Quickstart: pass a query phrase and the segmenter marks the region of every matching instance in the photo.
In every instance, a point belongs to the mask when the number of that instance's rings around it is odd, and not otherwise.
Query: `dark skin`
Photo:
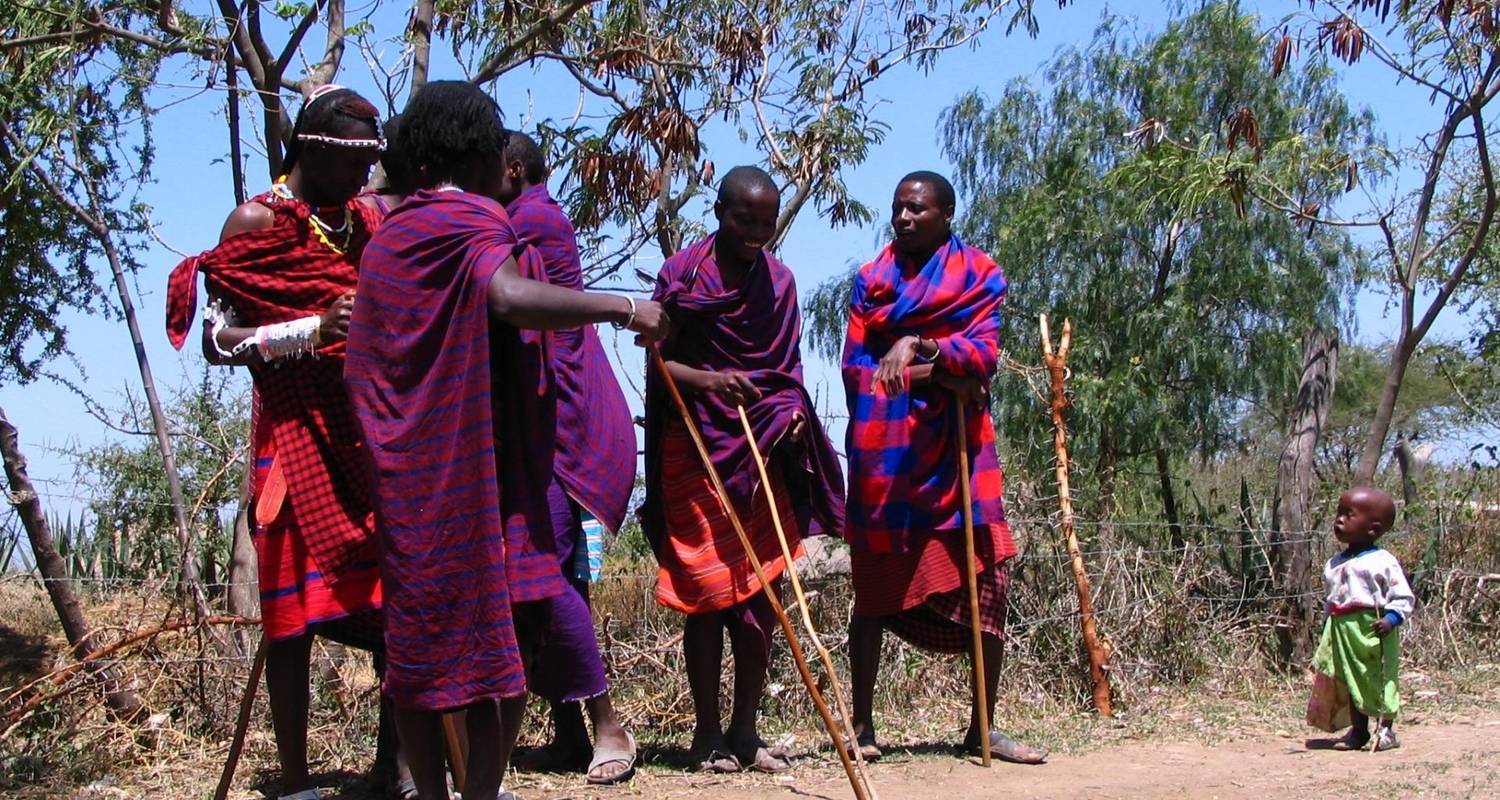
[[[593,746],[619,753],[629,751],[632,746],[628,733],[619,720],[609,693],[586,700],[582,705],[586,706],[595,731],[596,745],[591,745],[583,718],[581,704],[577,702],[551,703],[550,707],[554,725],[554,740],[544,748],[545,754],[538,758],[558,763],[566,763],[578,753],[586,758]],[[496,200],[507,205],[532,185],[527,179],[526,165],[519,160],[510,160],[503,165]],[[588,773],[591,780],[602,781],[612,780],[625,772],[629,765],[621,761],[611,761],[600,765]]]
[[[913,180],[900,183],[893,197],[891,223],[896,248],[904,256],[903,268],[914,270],[927,263],[950,236],[954,208],[941,202],[935,187],[925,181]],[[896,341],[882,358],[874,376],[875,383],[890,397],[914,387],[935,383],[972,399],[983,395],[982,381],[953,375],[930,364],[912,364],[919,355],[925,361],[939,356],[939,344],[936,340],[904,335]]]
[[[638,334],[636,342],[649,345],[666,337],[670,322],[659,304],[649,301],[635,301],[636,312],[631,320],[630,303],[622,296],[576,291],[521,277],[515,258],[507,257],[487,286],[487,299],[491,318],[522,329],[553,330],[606,322],[628,323],[628,329]],[[525,708],[525,696],[473,703],[465,708],[469,747],[467,780],[461,794],[466,798],[492,800],[499,795],[504,766],[510,763]],[[440,713],[416,709],[396,709],[397,723],[404,740],[409,736],[420,737],[421,749],[410,756],[412,773],[422,800],[446,800]],[[479,156],[460,167],[450,181],[420,169],[420,186],[426,189],[451,188],[499,200],[504,183],[501,159]]]
[[[758,705],[768,677],[769,653],[755,631],[737,624],[728,624],[722,614],[688,614],[684,624],[684,654],[696,720],[691,752],[695,761],[706,761],[710,753],[733,754],[743,766],[771,772],[788,768],[787,760],[766,748],[757,730]],[[713,206],[719,225],[714,244],[716,264],[727,289],[739,289],[762,258],[762,250],[774,235],[780,208],[780,195],[770,186],[752,186],[732,191]],[[747,406],[759,400],[764,393],[740,370],[702,370],[669,359],[665,365],[682,392],[689,394],[717,394],[733,405]],[[728,728],[721,726],[719,701],[723,634],[727,624],[734,661],[733,701]],[[806,431],[807,418],[796,411],[787,436],[798,442]],[[769,602],[763,594],[750,602]]]
[[[893,196],[891,221],[895,247],[903,257],[902,268],[912,274],[926,264],[950,237],[954,208],[941,202],[936,187],[920,179],[900,183]],[[965,403],[981,400],[988,390],[983,381],[954,375],[933,364],[911,364],[919,353],[925,360],[937,357],[939,349],[937,341],[906,335],[897,340],[879,362],[874,378],[878,388],[889,396],[933,385],[957,393]],[[873,717],[875,689],[886,617],[853,615],[850,622],[849,637],[852,680],[852,720],[859,747],[867,757],[879,756]],[[1003,641],[987,632],[981,636],[989,719],[993,719],[1003,655]],[[1039,763],[1044,754],[991,729],[992,749],[997,756]],[[971,690],[971,714],[963,745],[965,749],[976,750],[981,746],[978,698]]]
[[[1335,539],[1346,546],[1346,552],[1358,552],[1370,547],[1393,526],[1396,518],[1395,502],[1389,494],[1373,487],[1358,487],[1344,492],[1339,498],[1334,524]],[[1373,623],[1373,630],[1381,637],[1388,635],[1395,627],[1383,617]]]
[[[714,212],[719,225],[715,241],[715,259],[726,288],[732,290],[740,287],[761,257],[761,251],[774,235],[780,208],[780,196],[769,187],[755,187],[733,195],[715,203]],[[733,405],[749,406],[761,398],[761,392],[744,372],[737,370],[700,370],[669,360],[665,364],[682,392],[689,394],[717,394]],[[789,435],[793,441],[799,441],[805,432],[807,420],[800,412],[795,412]]]

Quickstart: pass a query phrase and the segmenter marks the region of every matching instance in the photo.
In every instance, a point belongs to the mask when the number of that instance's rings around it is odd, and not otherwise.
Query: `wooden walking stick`
[[[782,628],[800,675],[833,742],[857,800],[870,800],[856,772],[847,749],[843,747],[840,735],[826,701],[817,687],[794,630],[784,608],[767,578],[758,557],[720,478],[689,410],[657,347],[652,344],[649,357],[654,361],[663,380],[697,449],[713,488],[746,553],[748,559]]]
[[[241,698],[234,732],[220,780],[213,796],[214,800],[226,800],[242,751],[255,699],[266,660],[268,638],[263,630],[253,661],[249,680]]]
[[[1054,427],[1054,441],[1057,461],[1056,470],[1062,526],[1076,584],[1084,642],[1089,653],[1093,703],[1102,717],[1112,717],[1111,689],[1108,678],[1108,655],[1098,636],[1092,604],[1090,583],[1078,544],[1071,501],[1069,477],[1069,459],[1066,440],[1065,410],[1069,403],[1065,389],[1066,364],[1071,342],[1071,321],[1065,320],[1058,348],[1054,355],[1046,314],[1040,316],[1040,329],[1044,361],[1049,374],[1051,389],[1051,415]]]
[[[838,709],[844,723],[844,729],[860,780],[873,798],[877,796],[866,771],[864,758],[860,752],[850,710],[841,687],[831,655],[818,634],[812,621],[809,604],[803,590],[786,534],[783,528],[769,474],[744,407],[737,407],[766,496],[780,548],[786,564],[786,571],[793,589],[803,625],[822,662]],[[810,419],[805,424],[812,424]]]
[[[955,409],[958,422],[956,430],[965,543],[965,568],[971,619],[973,670],[976,705],[980,726],[981,764],[988,769],[992,764],[989,711],[983,654],[982,630],[979,605],[975,539],[973,520],[971,480],[967,447],[967,437],[962,394],[955,392]]]
[[[449,753],[449,758],[451,771],[455,785],[461,792],[466,785],[467,755],[464,751],[453,713],[442,713],[441,718],[443,730]]]

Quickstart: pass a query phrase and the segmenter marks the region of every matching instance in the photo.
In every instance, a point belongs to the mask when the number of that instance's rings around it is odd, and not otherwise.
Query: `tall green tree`
[[[1159,34],[1137,39],[1128,22],[1106,14],[1088,46],[1061,50],[1041,73],[1041,86],[1024,79],[1010,83],[996,100],[974,90],[960,97],[941,119],[940,138],[962,196],[961,234],[1004,264],[1010,286],[1005,314],[1007,348],[1024,362],[1040,351],[1035,321],[1040,313],[1074,320],[1073,379],[1077,407],[1071,439],[1077,463],[1094,465],[1092,479],[1083,482],[1098,495],[1094,513],[1109,518],[1119,466],[1128,459],[1151,456],[1159,471],[1168,515],[1173,504],[1167,454],[1191,450],[1210,455],[1232,441],[1244,404],[1290,399],[1305,329],[1336,321],[1352,272],[1355,250],[1339,232],[1308,230],[1280,211],[1253,207],[1209,185],[1174,193],[1184,173],[1161,157],[1166,145],[1228,153],[1234,161],[1257,162],[1291,180],[1310,150],[1339,152],[1369,143],[1370,119],[1348,108],[1325,67],[1312,66],[1273,82],[1254,19],[1233,3],[1214,3],[1171,23]],[[1003,377],[996,386],[996,410],[1011,447],[1036,470],[1053,458],[1041,431],[1042,407],[1025,382]],[[1343,180],[1305,180],[1304,195],[1326,201],[1346,189]],[[827,332],[829,303],[825,294],[811,305]],[[815,337],[828,349],[842,336]]]

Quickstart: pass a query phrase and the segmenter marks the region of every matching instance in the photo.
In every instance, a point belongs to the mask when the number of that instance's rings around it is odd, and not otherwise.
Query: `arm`
[[[664,337],[669,322],[659,303],[643,300],[634,301],[635,313],[632,318],[630,300],[623,296],[580,291],[554,286],[522,277],[514,257],[508,257],[496,271],[486,288],[490,313],[493,317],[519,328],[542,330],[556,330],[603,322],[624,326],[649,341],[658,341]]]
[[[226,355],[256,335],[256,329],[229,325],[215,327],[206,317],[202,341],[202,353],[209,363],[219,365],[246,365],[263,361],[255,347],[248,347],[232,356]],[[265,205],[255,202],[246,202],[234,209],[223,224],[219,240],[220,244],[236,235],[270,228],[274,223],[274,213]],[[210,291],[209,298],[210,305],[217,300]]]

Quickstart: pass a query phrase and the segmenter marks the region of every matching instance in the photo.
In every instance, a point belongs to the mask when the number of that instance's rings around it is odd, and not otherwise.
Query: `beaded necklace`
[[[324,222],[315,210],[310,210],[309,217],[310,227],[320,242],[339,255],[344,255],[352,238],[352,216],[346,205],[343,209],[343,221],[337,228]],[[294,202],[298,200],[286,185],[288,176],[283,175],[271,186],[271,193],[278,198]],[[342,234],[342,245],[336,245],[330,238],[330,234]]]

